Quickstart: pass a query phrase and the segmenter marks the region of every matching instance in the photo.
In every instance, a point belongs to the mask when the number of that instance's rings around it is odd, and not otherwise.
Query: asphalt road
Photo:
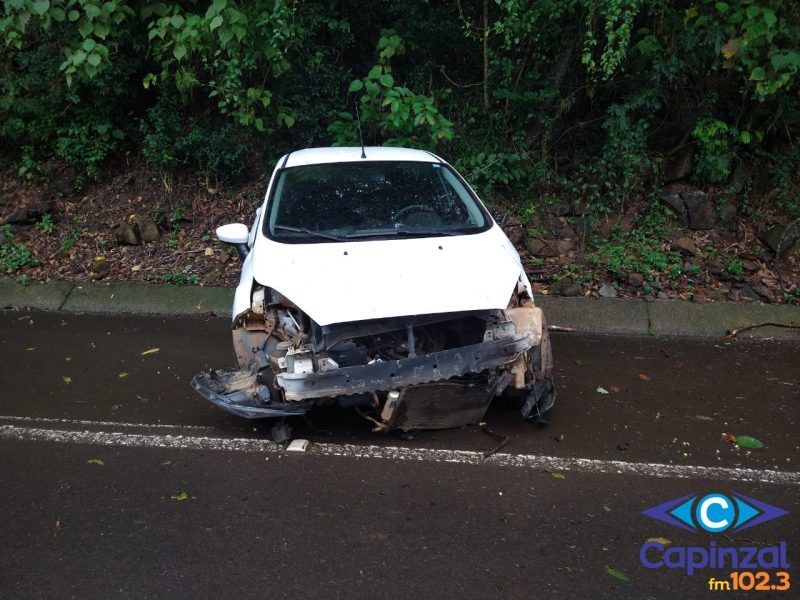
[[[498,441],[477,427],[417,434],[413,440],[372,433],[367,422],[347,411],[327,409],[310,414],[313,428],[299,419],[291,422],[295,436],[312,441],[310,453],[289,455],[268,442],[269,424],[240,420],[220,412],[193,392],[188,381],[200,369],[233,367],[227,321],[213,318],[130,318],[10,311],[0,314],[0,594],[0,598],[538,598],[684,598],[708,595],[708,576],[727,577],[730,570],[703,570],[690,576],[678,570],[649,570],[640,563],[639,549],[648,538],[667,538],[673,547],[719,544],[789,544],[791,592],[753,591],[752,597],[790,597],[798,586],[797,549],[800,538],[800,345],[769,341],[692,341],[555,334],[554,343],[559,399],[553,422],[546,428],[528,426],[507,408],[491,407],[486,427],[510,440],[501,452],[482,462],[482,453],[494,449]],[[738,492],[790,511],[788,515],[738,534],[711,534],[686,531],[642,515],[641,511],[682,495]],[[722,433],[756,436],[766,444],[761,450],[746,450],[721,439]]]

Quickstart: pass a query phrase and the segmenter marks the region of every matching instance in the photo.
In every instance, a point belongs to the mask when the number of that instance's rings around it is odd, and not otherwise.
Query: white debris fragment
[[[305,439],[293,439],[290,443],[286,448],[286,452],[296,452],[301,453],[306,452],[309,445],[309,441]]]

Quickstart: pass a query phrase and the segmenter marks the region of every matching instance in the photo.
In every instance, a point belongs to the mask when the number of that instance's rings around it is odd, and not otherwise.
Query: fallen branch
[[[575,328],[561,326],[555,325],[548,325],[548,330],[550,331],[565,332],[575,332]]]
[[[481,423],[480,426],[481,431],[482,431],[494,439],[500,442],[497,446],[483,453],[483,460],[496,453],[507,445],[510,441],[510,437],[506,436],[502,436],[492,431],[485,426],[485,423]]]
[[[769,326],[774,327],[783,328],[800,330],[800,325],[796,324],[787,324],[771,322],[763,322],[765,323],[753,324],[728,331],[727,336],[731,337],[735,337],[741,332],[761,327]]]

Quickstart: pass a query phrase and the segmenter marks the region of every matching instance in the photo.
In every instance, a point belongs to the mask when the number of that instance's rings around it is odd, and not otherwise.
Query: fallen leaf
[[[157,353],[161,350],[157,347],[153,347],[142,352],[141,355],[144,356]]]
[[[98,459],[91,459],[87,461],[87,464],[100,465],[104,465],[104,463],[102,460]]]
[[[567,478],[561,473],[553,471],[546,470],[545,472],[553,477],[557,479],[564,480]]]
[[[137,394],[136,397],[139,400],[143,403],[148,403],[149,401],[148,399],[142,396]]]
[[[189,497],[187,492],[183,491],[180,492],[180,493],[176,495],[171,497],[171,499],[179,501],[183,501],[188,499]]]
[[[735,442],[738,446],[753,449],[760,449],[764,447],[764,444],[759,439],[746,435],[741,436],[737,436]]]
[[[721,435],[721,439],[728,442],[732,443],[736,443],[737,439],[738,438],[734,435],[727,433],[722,433]]]
[[[605,570],[607,574],[620,580],[626,582],[630,581],[629,577],[622,572],[616,569],[606,565]]]
[[[123,404],[115,404],[111,406],[112,411],[115,411],[121,409],[123,406]]]
[[[581,359],[576,359],[575,362],[576,365],[581,365],[585,362]]]
[[[601,394],[609,394],[609,391],[602,387],[598,387],[596,391]]]
[[[26,348],[26,351],[32,351],[36,349],[36,347],[30,347]]]
[[[72,380],[70,376],[62,376],[63,381],[68,384],[71,383]]]
[[[652,537],[654,538],[649,538],[645,541],[648,542],[655,542],[660,544],[663,546],[668,546],[672,544],[673,543],[669,540],[665,538],[661,537]]]
[[[209,247],[207,247],[204,252],[204,255],[207,256],[212,256],[214,255],[214,251],[213,248]]]
[[[616,393],[614,394],[621,392],[622,390],[622,388],[614,385],[615,386],[611,386],[611,392]]]
[[[730,59],[735,56],[738,51],[739,47],[739,43],[737,39],[733,38],[727,41],[723,47],[721,52],[725,59]]]
[[[645,381],[650,381],[651,379],[651,377],[645,374],[641,373],[639,375],[640,380]]]
[[[603,505],[603,507],[602,507],[605,512],[611,512],[611,508],[607,505]]]
[[[72,359],[72,357],[70,356],[66,356],[65,359],[66,362],[70,362]]]
[[[706,421],[711,421],[714,419],[713,418],[708,416],[702,415],[696,415],[693,417],[697,420]]]
[[[140,271],[142,267],[140,266],[142,265],[135,265],[131,267],[131,271],[136,272]]]
[[[170,460],[166,460],[161,463],[162,466],[168,466],[172,464],[172,461]]]
[[[119,378],[125,378],[129,376],[129,373],[127,372],[120,372],[118,375]]]

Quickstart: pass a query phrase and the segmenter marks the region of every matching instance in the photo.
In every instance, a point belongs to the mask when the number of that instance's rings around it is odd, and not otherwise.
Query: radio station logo
[[[709,589],[759,589],[784,590],[790,587],[789,572],[788,544],[785,540],[773,545],[739,545],[726,534],[728,542],[711,540],[704,544],[687,546],[675,545],[663,538],[650,539],[640,547],[640,562],[649,569],[683,570],[689,576],[700,570],[712,570],[711,573],[719,573],[721,568],[729,579],[709,578]],[[644,515],[676,527],[703,535],[709,534],[736,533],[787,515],[787,511],[762,501],[739,494],[710,493],[706,494],[690,494],[642,511]],[[748,587],[750,583],[767,587]]]
[[[687,530],[699,530],[717,534],[729,530],[738,532],[788,514],[787,511],[758,500],[736,493],[730,495],[711,493],[701,497],[693,493],[664,503],[641,513],[650,517]]]

